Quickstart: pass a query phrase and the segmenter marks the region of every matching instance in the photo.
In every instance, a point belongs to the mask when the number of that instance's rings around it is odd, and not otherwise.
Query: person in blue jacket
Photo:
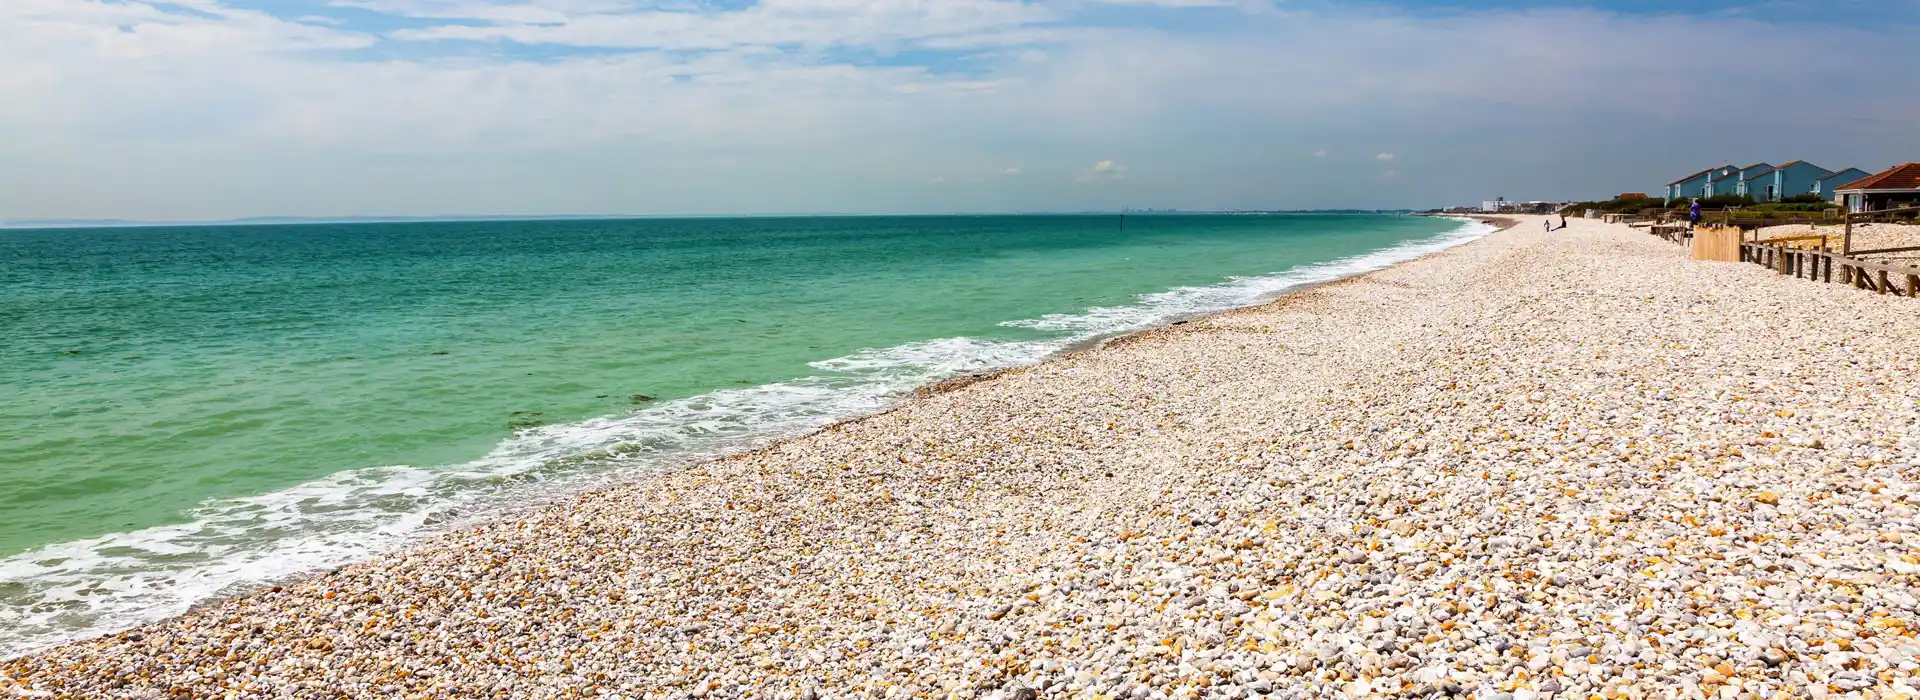
[[[1701,220],[1702,216],[1700,203],[1698,199],[1694,199],[1691,203],[1689,213],[1690,228],[1696,228]]]

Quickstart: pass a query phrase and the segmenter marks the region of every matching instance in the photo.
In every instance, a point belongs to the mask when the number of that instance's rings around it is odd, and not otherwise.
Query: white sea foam
[[[1449,233],[1355,257],[1207,286],[1185,287],[1140,296],[1137,303],[1004,323],[1049,333],[1041,340],[1006,341],[960,338],[928,340],[811,363],[821,374],[785,382],[721,391],[662,403],[633,413],[526,430],[505,441],[483,458],[453,467],[395,466],[347,471],[280,491],[250,497],[210,501],[182,515],[185,522],[52,545],[0,560],[0,659],[180,614],[198,602],[303,572],[325,569],[393,548],[465,513],[581,485],[599,479],[726,453],[881,409],[918,385],[953,376],[1027,364],[1072,346],[1202,313],[1258,303],[1293,289],[1373,270],[1472,240],[1493,230],[1472,221]]]

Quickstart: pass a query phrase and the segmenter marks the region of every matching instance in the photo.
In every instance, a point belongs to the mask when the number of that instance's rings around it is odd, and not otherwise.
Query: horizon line
[[[393,216],[375,215],[331,217],[260,216],[210,220],[58,219],[38,219],[0,220],[0,230],[27,230],[301,225],[404,223],[456,223],[461,222],[582,220],[586,221],[757,218],[912,218],[917,217],[1178,215],[1396,213],[1425,211],[1413,208],[1228,209],[1128,209],[1118,210],[1039,211],[1023,212],[966,212],[891,214],[847,212],[837,213],[672,214],[498,214]]]

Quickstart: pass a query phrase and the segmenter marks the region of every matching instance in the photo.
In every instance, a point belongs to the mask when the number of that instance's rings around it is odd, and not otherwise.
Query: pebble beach
[[[890,411],[744,454],[596,490],[442,535],[406,550],[215,603],[165,622],[0,662],[0,696],[78,698],[1105,698],[1114,699],[1464,696],[1478,698],[1920,697],[1920,354],[1920,302],[1780,276],[1752,264],[1689,262],[1683,249],[1627,227],[1584,220],[1546,234],[1538,217],[1518,217],[1510,228],[1444,252],[1249,308],[1192,320],[1016,370],[933,388]]]
[[[1920,247],[1920,225],[1889,223],[1863,223],[1853,225],[1853,246],[1856,256],[1875,261],[1909,264],[1920,264],[1920,250],[1903,250],[1887,253],[1872,253],[1877,249],[1887,249]],[[1779,237],[1813,235],[1828,235],[1828,245],[1837,251],[1844,232],[1844,226],[1781,225],[1759,229],[1760,237]]]

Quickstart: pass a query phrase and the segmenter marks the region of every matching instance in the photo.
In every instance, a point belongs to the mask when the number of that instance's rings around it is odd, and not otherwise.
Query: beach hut
[[[1706,188],[1706,196],[1735,196],[1743,193],[1742,185],[1747,178],[1773,168],[1770,164],[1761,163],[1744,168],[1730,169],[1726,168],[1716,169],[1710,178]]]
[[[1738,171],[1730,164],[1714,168],[1707,169],[1692,174],[1670,183],[1666,186],[1666,198],[1668,202],[1707,196],[1707,187],[1717,173]]]
[[[1778,202],[1789,197],[1814,193],[1814,185],[1822,178],[1832,176],[1833,172],[1807,162],[1798,160],[1750,175],[1742,181],[1739,194],[1747,196],[1759,203]]]
[[[1907,163],[1837,187],[1833,191],[1841,197],[1842,204],[1851,212],[1865,212],[1920,205],[1920,163]]]
[[[1857,168],[1846,168],[1815,181],[1811,186],[1809,192],[1822,198],[1842,205],[1841,197],[1834,192],[1835,187],[1863,179],[1872,174],[1868,172]]]

